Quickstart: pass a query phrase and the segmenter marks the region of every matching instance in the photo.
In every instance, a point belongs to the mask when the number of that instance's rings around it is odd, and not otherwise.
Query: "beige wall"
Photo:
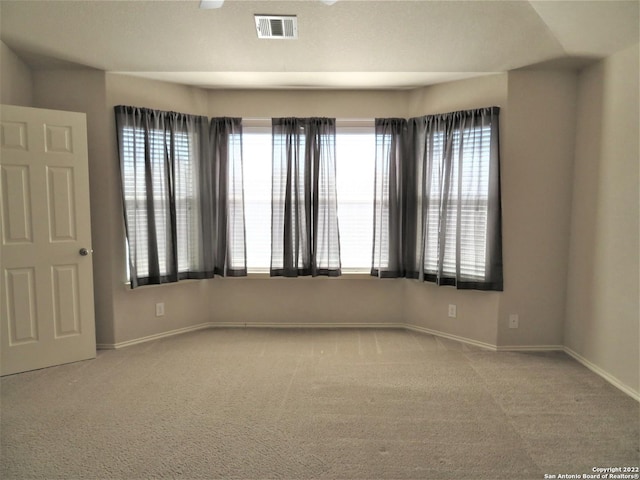
[[[404,290],[405,306],[405,323],[429,330],[459,337],[493,346],[497,345],[497,320],[501,293],[464,290],[457,290],[453,287],[440,287],[430,283],[425,283],[413,280],[405,280]],[[448,317],[448,304],[456,305],[456,318]]]
[[[256,91],[224,90],[211,90],[209,96],[209,115],[214,116],[235,116],[265,118],[284,116],[324,116],[340,118],[370,118],[381,117],[406,116],[408,105],[408,96],[406,91],[332,91],[313,90],[309,91],[296,90],[288,91],[278,90]]]
[[[509,73],[508,92],[508,106],[503,117],[502,158],[503,252],[505,289],[501,297],[498,324],[498,344],[502,346],[517,345],[562,345],[573,168],[573,149],[575,137],[576,90],[577,75],[570,71],[517,71]],[[508,329],[508,314],[519,314],[519,329]]]
[[[0,41],[0,103],[3,104],[25,106],[32,106],[33,96],[33,84],[32,73],[29,67],[10,49],[4,43]]]
[[[445,113],[454,111],[492,106],[507,107],[507,91],[509,75],[505,73],[480,77],[436,85],[409,91],[409,101],[407,116],[413,117],[429,114]]]
[[[344,276],[340,278],[268,279],[221,279],[211,292],[210,306],[213,322],[225,322],[263,324],[336,324],[347,325],[370,324],[402,324],[404,315],[402,299],[403,289],[403,282],[394,280],[378,280],[374,278],[349,278]]]
[[[640,389],[639,274],[639,157],[639,48],[637,44],[585,70],[580,77],[578,96],[578,117],[575,156],[574,183],[565,331],[565,346],[637,393]]]
[[[166,82],[147,80],[143,78],[107,73],[107,107],[109,115],[115,121],[113,113],[113,106],[120,105],[129,105],[161,110],[176,111],[197,115],[208,115],[208,92],[200,88],[174,84]]]

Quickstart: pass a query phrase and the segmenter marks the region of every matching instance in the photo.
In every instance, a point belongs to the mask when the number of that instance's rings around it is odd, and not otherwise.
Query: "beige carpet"
[[[639,465],[639,404],[563,353],[490,353],[427,335],[400,330],[293,330],[228,329],[196,332],[114,351],[100,351],[97,359],[3,378],[1,382],[1,479],[90,479],[197,478],[260,479],[266,478],[389,479],[543,479],[545,474],[590,474],[592,467]]]

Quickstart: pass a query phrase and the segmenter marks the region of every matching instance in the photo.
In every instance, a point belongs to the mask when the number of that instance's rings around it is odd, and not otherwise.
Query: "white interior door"
[[[96,357],[89,198],[88,164],[85,114],[2,105],[0,138],[1,208],[1,273],[0,277],[1,351],[0,375],[5,375]]]

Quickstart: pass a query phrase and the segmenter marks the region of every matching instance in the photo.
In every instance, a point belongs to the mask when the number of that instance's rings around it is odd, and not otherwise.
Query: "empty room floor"
[[[59,478],[90,479],[187,478],[261,479],[265,478],[400,479],[543,479],[545,475],[592,473],[594,467],[639,466],[639,403],[561,352],[527,353],[491,352],[418,332],[388,329],[237,329],[208,329],[111,351],[99,351],[97,359],[5,377],[1,381],[1,479]]]

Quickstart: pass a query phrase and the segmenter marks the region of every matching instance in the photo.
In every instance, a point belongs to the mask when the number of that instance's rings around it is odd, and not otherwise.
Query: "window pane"
[[[141,278],[149,276],[148,226],[147,197],[145,175],[145,134],[143,130],[125,127],[122,132],[124,159],[124,190],[126,213],[130,230],[130,241],[136,245],[134,262],[137,266],[137,276]],[[185,132],[176,132],[173,137],[174,144],[175,172],[176,225],[177,235],[178,267],[180,272],[188,271],[198,260],[199,248],[197,230],[199,223],[199,209],[195,200],[193,150],[196,139],[191,137]],[[154,213],[157,236],[157,250],[160,275],[167,274],[167,247],[168,239],[171,234],[168,223],[168,206],[166,202],[167,177],[165,159],[165,150],[171,148],[171,136],[160,130],[150,130],[149,135],[149,153],[153,190],[156,194],[153,199]],[[129,276],[129,263],[127,263],[127,279]]]
[[[461,138],[459,130],[453,133],[451,172],[447,173],[444,168],[444,133],[433,133],[432,142],[427,144],[427,152],[434,154],[429,185],[425,258],[425,272],[436,273],[439,258],[442,254],[443,275],[456,276],[456,240],[459,234],[460,253],[460,273],[463,277],[485,280],[487,218],[490,147],[490,127],[483,127],[465,129],[463,133],[463,147],[460,153]],[[449,198],[447,202],[447,212],[443,211],[442,193],[446,175],[451,175],[450,181]],[[439,243],[438,239],[443,226],[446,233],[444,246]],[[445,248],[441,253],[439,248]]]
[[[336,141],[338,210],[342,270],[359,270],[368,272],[371,266],[373,207],[373,187],[375,152],[375,141],[373,128],[356,130],[343,127],[338,129]],[[247,266],[250,271],[265,271],[269,269],[271,252],[272,137],[270,128],[245,128],[243,138],[245,211],[247,254]]]
[[[371,267],[373,232],[373,200],[375,156],[375,143],[374,128],[353,130],[346,127],[338,128],[336,141],[338,212],[340,235],[341,263],[344,271],[354,270],[369,271]]]
[[[462,276],[484,280],[486,275],[486,249],[490,153],[490,140],[491,132],[489,127],[478,127],[463,130],[463,134],[462,171],[461,179],[462,185],[460,221],[460,270]]]
[[[200,250],[198,242],[199,210],[195,195],[194,187],[195,175],[192,149],[195,147],[191,144],[197,139],[190,140],[188,134],[179,132],[174,134],[175,176],[174,182],[175,188],[178,265],[179,272],[185,272],[198,265],[198,255]]]
[[[247,268],[251,271],[261,271],[268,270],[270,266],[271,246],[271,224],[272,168],[271,161],[272,149],[270,128],[266,128],[259,132],[252,132],[245,129],[243,135],[244,190],[247,257]]]

